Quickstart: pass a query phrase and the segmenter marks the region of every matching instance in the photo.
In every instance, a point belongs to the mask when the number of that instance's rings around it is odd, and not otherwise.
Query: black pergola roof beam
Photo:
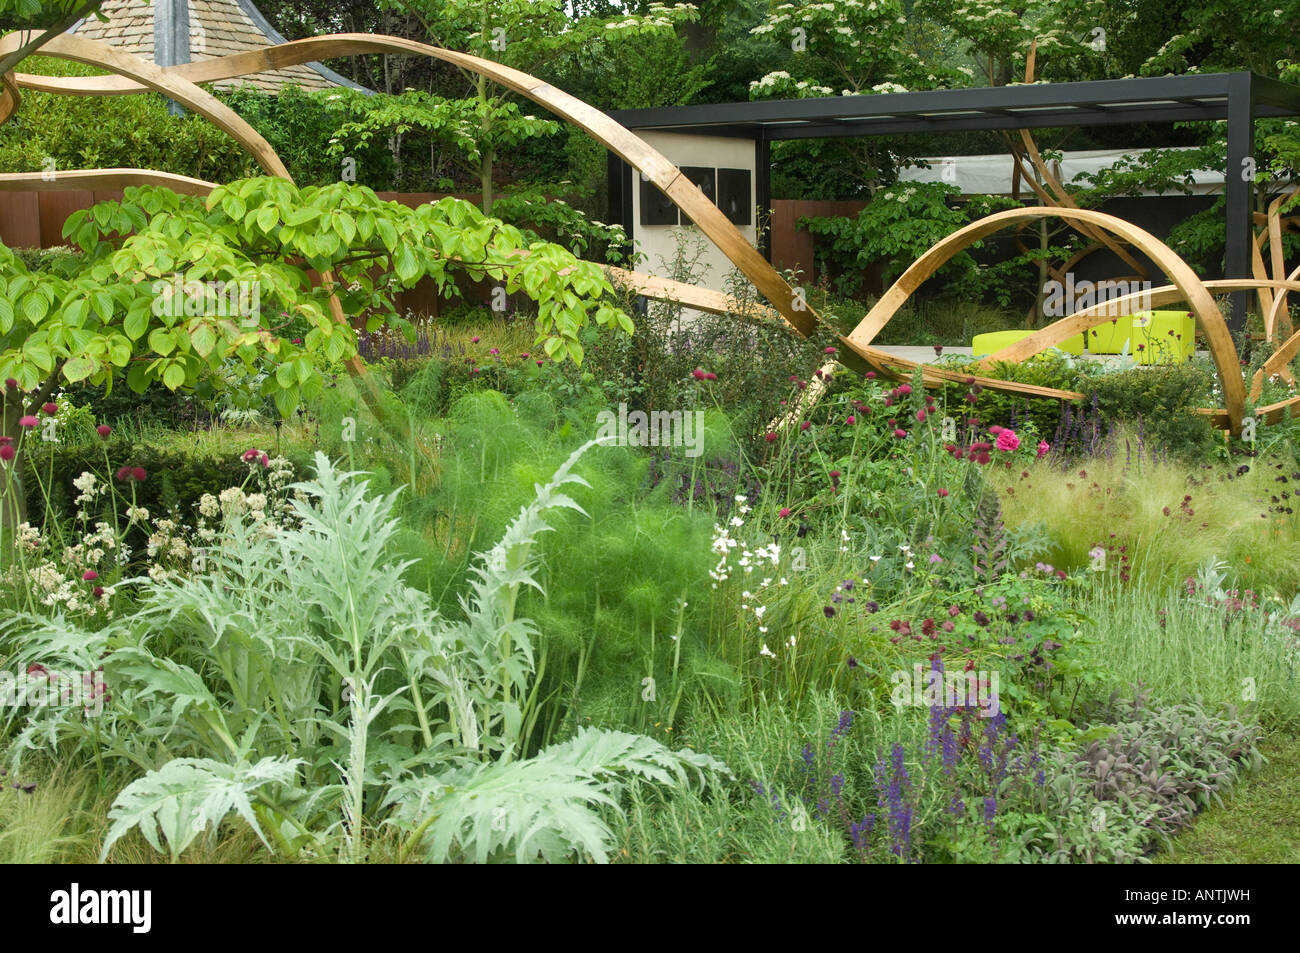
[[[776,122],[827,122],[850,115],[879,114],[903,116],[952,111],[986,112],[999,109],[1076,108],[1090,111],[1100,105],[1104,107],[1204,99],[1225,100],[1230,79],[1244,73],[1220,73],[1186,76],[966,88],[857,96],[840,96],[794,100],[782,100],[614,111],[611,116],[629,129],[699,125],[719,126],[732,124],[767,125]],[[1300,104],[1286,83],[1261,84],[1259,101],[1294,106],[1300,113]]]
[[[1221,120],[1226,118],[1226,106],[1212,111],[1191,106],[1116,109],[1102,115],[1076,110],[998,115],[987,113],[966,116],[928,119],[918,116],[847,121],[835,120],[778,127],[764,127],[770,140],[814,138],[833,138],[862,135],[890,135],[914,133],[950,133],[967,131],[1052,128],[1164,122]],[[1259,109],[1258,115],[1278,115]]]

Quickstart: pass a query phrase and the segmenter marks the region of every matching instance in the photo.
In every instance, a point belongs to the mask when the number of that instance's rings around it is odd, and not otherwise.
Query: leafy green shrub
[[[1027,422],[1032,424],[1034,433],[1057,446],[1054,437],[1064,413],[1062,402],[1054,398],[1037,398],[981,386],[976,393],[974,403],[965,399],[972,389],[963,384],[949,384],[942,389],[948,406],[962,406],[967,414],[978,418],[984,427],[998,425],[1020,431]],[[978,372],[983,376],[1033,385],[1087,393],[1088,384],[1102,373],[1102,368],[1094,362],[1053,350],[1034,355],[1021,362],[999,362],[991,370]],[[944,363],[959,370],[965,362],[961,358]]]
[[[10,171],[43,171],[49,158],[54,161],[54,170],[123,167],[163,170],[211,181],[231,181],[255,168],[252,160],[233,138],[204,118],[190,114],[175,116],[168,111],[167,98],[152,91],[128,96],[91,97],[24,91],[22,106],[9,122],[0,127],[0,167]],[[23,62],[23,70],[58,76],[86,76],[103,74],[100,69],[43,57],[32,57]]]
[[[1183,459],[1202,459],[1215,445],[1215,430],[1206,417],[1195,412],[1196,408],[1212,405],[1213,374],[1201,365],[1190,363],[1137,367],[1105,375],[1092,382],[1090,390],[1096,397],[1099,410],[1106,418],[1138,426],[1142,441]]]
[[[778,321],[694,312],[684,317],[682,307],[668,302],[653,303],[636,319],[637,333],[627,336],[610,335],[595,327],[585,332],[586,362],[583,369],[563,369],[571,382],[579,378],[600,389],[611,406],[626,402],[630,410],[680,410],[712,405],[731,417],[736,438],[757,447],[770,421],[785,412],[781,404],[794,396],[793,379],[808,378],[823,361],[822,350],[834,340],[829,330],[812,340],[800,338]],[[684,282],[699,281],[703,240],[684,229],[677,232],[677,246],[669,277]],[[734,272],[727,284],[742,313],[754,302],[755,292]],[[697,369],[717,375],[704,390],[692,373]]]
[[[1038,813],[1017,815],[1026,861],[1107,863],[1144,862],[1159,838],[1166,838],[1189,824],[1196,812],[1220,798],[1245,769],[1256,770],[1262,762],[1257,746],[1258,730],[1239,722],[1233,710],[1218,715],[1195,703],[1148,708],[1146,696],[1137,692],[1130,702],[1119,705],[1117,694],[1096,716],[1096,725],[1110,728],[1105,737],[1054,755],[1050,781],[1037,791]]]
[[[814,235],[832,239],[822,254],[833,263],[840,274],[836,284],[843,293],[852,294],[858,289],[864,269],[878,261],[889,262],[884,277],[888,283],[938,241],[960,228],[969,219],[965,211],[948,205],[949,199],[961,193],[956,187],[940,183],[898,183],[877,193],[856,218],[838,217],[801,218],[796,224]],[[962,250],[940,269],[940,276],[963,275],[975,269],[975,263],[968,252]]]
[[[78,270],[78,266],[85,254],[79,250],[62,247],[56,247],[48,249],[28,248],[17,248],[11,249],[17,258],[24,263],[29,270],[41,272],[51,272],[65,276],[73,274]]]
[[[342,164],[327,148],[339,126],[350,114],[348,107],[353,98],[364,95],[352,90],[336,88],[308,92],[293,85],[282,88],[273,94],[246,84],[219,94],[220,98],[267,140],[300,185],[324,185],[341,180]],[[346,155],[355,161],[356,182],[378,190],[393,190],[395,169],[393,155],[382,140],[363,143],[352,143]]]

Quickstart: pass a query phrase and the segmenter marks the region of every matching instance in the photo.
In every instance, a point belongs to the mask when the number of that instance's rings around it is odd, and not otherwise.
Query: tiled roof
[[[241,4],[238,0],[188,0],[190,36],[189,60],[197,61],[270,46],[283,41],[278,35],[269,36],[245,9],[250,3]],[[73,28],[77,36],[99,41],[142,55],[155,62],[155,5],[163,0],[105,0],[100,10],[109,18],[106,23],[91,17]],[[309,65],[299,65],[214,83],[220,89],[250,84],[271,92],[291,83],[310,90],[331,89],[338,84]]]

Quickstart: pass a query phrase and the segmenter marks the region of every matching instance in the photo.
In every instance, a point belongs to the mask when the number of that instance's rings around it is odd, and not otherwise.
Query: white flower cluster
[[[20,558],[0,574],[0,584],[28,590],[44,607],[58,607],[69,613],[102,613],[111,618],[108,607],[114,587],[100,584],[103,576],[130,561],[131,551],[121,535],[134,527],[148,533],[146,550],[150,563],[145,572],[156,581],[204,570],[199,547],[222,545],[229,522],[250,520],[257,533],[269,536],[294,523],[293,507],[284,494],[293,474],[293,463],[282,457],[273,458],[263,467],[258,460],[249,469],[263,481],[264,492],[247,493],[240,487],[229,487],[216,495],[204,493],[197,505],[198,516],[192,529],[174,514],[153,518],[146,507],[132,504],[125,509],[126,526],[120,534],[114,525],[101,519],[90,528],[85,506],[107,493],[111,487],[86,471],[72,481],[79,492],[77,518],[81,533],[80,542],[57,549],[57,540],[45,537],[38,528],[22,522],[16,535]]]
[[[757,81],[751,81],[750,86],[751,89],[763,89],[773,87],[781,80],[788,80],[792,79],[791,75],[785,70],[770,72]]]
[[[781,548],[776,541],[751,550],[748,545],[732,537],[731,529],[745,526],[744,516],[752,510],[745,495],[738,495],[734,498],[737,505],[737,515],[730,518],[728,527],[715,524],[711,550],[719,556],[719,561],[709,575],[713,579],[712,588],[717,589],[718,583],[728,580],[736,568],[742,569],[744,575],[751,575],[756,568],[780,566]],[[788,585],[787,577],[763,576],[753,591],[746,589],[741,592],[742,611],[753,616],[761,636],[769,631],[763,619],[768,610],[764,594]],[[764,643],[760,655],[775,657]],[[732,552],[740,549],[734,568],[731,560]],[[793,648],[793,636],[790,643]]]
[[[18,526],[17,539],[23,556],[0,576],[0,584],[21,585],[25,581],[29,592],[43,606],[71,613],[93,613],[101,610],[111,617],[107,607],[114,590],[110,587],[98,587],[92,584],[109,553],[117,548],[118,542],[110,525],[103,522],[97,523],[95,531],[73,546],[65,546],[59,560],[53,559],[54,543],[42,536],[40,530],[25,521]],[[83,578],[88,569],[95,571],[90,580]]]

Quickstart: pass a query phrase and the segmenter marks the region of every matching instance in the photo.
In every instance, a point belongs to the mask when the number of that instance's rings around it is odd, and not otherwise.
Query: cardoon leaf
[[[263,759],[255,764],[241,763],[232,765],[210,759],[176,759],[130,784],[119,793],[109,812],[112,824],[100,856],[102,863],[113,845],[133,827],[138,826],[150,845],[161,852],[159,833],[164,837],[173,862],[210,823],[215,829],[232,810],[243,818],[266,845],[270,846],[256,820],[249,795],[265,785],[289,783],[301,759],[290,760],[280,757]]]

